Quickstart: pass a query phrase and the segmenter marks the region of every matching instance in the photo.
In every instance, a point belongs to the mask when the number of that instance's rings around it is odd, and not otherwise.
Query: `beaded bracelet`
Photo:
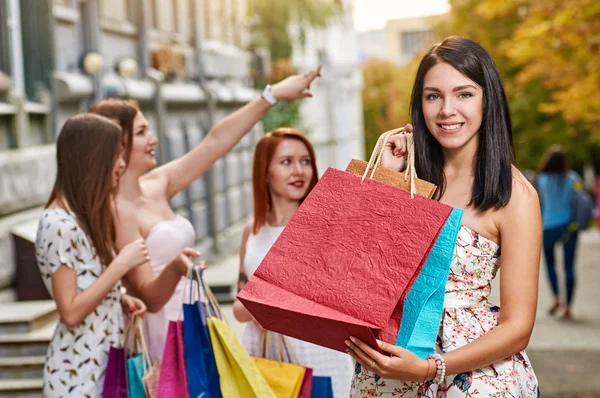
[[[437,353],[433,354],[429,355],[428,354],[427,359],[432,359],[435,361],[436,365],[436,372],[435,377],[432,381],[436,384],[440,384],[444,381],[446,372],[446,368],[445,361],[441,355]]]

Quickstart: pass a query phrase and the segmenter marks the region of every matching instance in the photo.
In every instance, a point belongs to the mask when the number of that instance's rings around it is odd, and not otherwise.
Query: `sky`
[[[354,18],[355,28],[360,31],[379,29],[383,28],[388,19],[440,14],[448,11],[448,0],[354,0]]]

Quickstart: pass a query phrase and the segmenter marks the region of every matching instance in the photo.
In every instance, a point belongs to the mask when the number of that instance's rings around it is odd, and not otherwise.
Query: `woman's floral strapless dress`
[[[497,326],[500,308],[487,302],[491,289],[490,284],[496,274],[500,264],[500,245],[476,233],[463,225],[458,236],[446,289],[443,317],[437,341],[436,350],[441,353],[449,352],[469,344],[487,333]],[[487,367],[470,372],[447,376],[443,384],[425,383],[407,383],[381,378],[357,364],[352,384],[351,397],[417,397],[436,398],[499,397],[530,398],[539,396],[537,380],[528,358],[524,351]]]

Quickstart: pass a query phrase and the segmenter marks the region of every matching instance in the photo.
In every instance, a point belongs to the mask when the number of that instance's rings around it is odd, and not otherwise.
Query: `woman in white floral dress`
[[[145,312],[144,302],[120,293],[120,280],[125,273],[145,262],[148,255],[142,240],[133,242],[114,257],[114,226],[111,211],[114,190],[125,165],[121,155],[121,134],[119,126],[107,119],[96,115],[84,114],[69,118],[57,138],[57,176],[51,196],[40,220],[35,244],[37,260],[41,275],[50,294],[55,299],[60,319],[48,349],[43,378],[43,397],[101,397],[109,347],[121,344],[124,321],[124,311],[141,315]]]
[[[438,189],[434,198],[453,207],[464,209],[464,215],[455,248],[445,295],[444,310],[436,347],[437,353],[423,359],[400,347],[380,342],[384,356],[353,336],[347,343],[349,352],[357,362],[351,392],[351,397],[509,397],[530,398],[539,396],[537,379],[524,351],[531,335],[535,318],[542,228],[539,204],[535,190],[514,165],[511,124],[507,102],[497,68],[488,53],[474,41],[458,37],[450,37],[432,48],[424,57],[418,69],[411,100],[411,114],[414,125],[415,165],[419,177],[437,184]],[[397,135],[386,149],[382,163],[384,167],[400,170],[405,169],[406,139]],[[490,282],[501,267],[500,290],[502,310],[486,301],[491,289]]]

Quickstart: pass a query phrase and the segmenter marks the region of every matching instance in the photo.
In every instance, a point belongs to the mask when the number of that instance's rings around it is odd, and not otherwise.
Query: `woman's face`
[[[311,180],[313,176],[313,169],[311,163],[311,156],[306,146],[301,140],[290,138],[286,138],[277,146],[269,167],[267,175],[267,182],[271,195],[280,197],[289,200],[300,200],[304,198],[307,192]]]
[[[432,67],[425,75],[424,82],[422,104],[425,122],[430,131],[443,148],[450,149],[460,149],[470,143],[477,143],[478,134],[482,123],[483,105],[483,91],[481,87],[447,63],[439,63]]]
[[[155,148],[158,141],[156,137],[150,132],[148,122],[141,111],[138,111],[133,124],[133,134],[131,155],[129,160],[128,169],[144,172],[156,166],[157,163],[155,157]]]

